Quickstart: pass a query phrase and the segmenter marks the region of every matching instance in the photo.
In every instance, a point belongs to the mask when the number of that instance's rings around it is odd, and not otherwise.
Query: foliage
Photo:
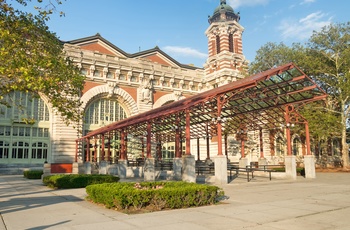
[[[297,167],[296,170],[296,172],[298,175],[305,176],[305,168],[299,167]],[[275,172],[285,172],[285,168],[280,167],[278,168],[273,168],[272,170]]]
[[[119,181],[119,177],[114,176],[110,175],[86,175],[70,174],[66,175],[60,174],[55,175],[45,176],[43,179],[43,183],[47,186],[53,188],[59,188],[57,189],[66,188],[64,189],[71,188],[83,188],[89,185],[95,184],[108,183],[117,182]]]
[[[41,177],[43,174],[43,170],[27,170],[23,172],[24,177],[28,179],[41,179]]]
[[[269,43],[259,49],[255,61],[250,64],[250,72],[252,73],[290,62],[294,62],[324,90],[329,96],[326,101],[325,105],[321,106],[320,103],[312,104],[299,112],[309,120],[310,132],[311,136],[316,140],[327,138],[341,137],[342,141],[343,151],[342,155],[345,167],[349,167],[349,159],[348,150],[346,142],[346,131],[347,119],[349,119],[350,107],[349,108],[350,98],[350,22],[346,23],[331,24],[322,28],[318,33],[316,30],[310,38],[308,43],[304,45],[298,44],[293,44],[290,48],[282,43],[281,44]]]
[[[125,183],[104,184],[87,186],[86,191],[90,200],[97,203],[103,204],[108,208],[115,208],[119,210],[138,210],[152,207],[156,210],[169,209],[175,209],[207,205],[218,203],[220,197],[224,195],[223,190],[216,186],[195,184],[196,183],[180,182],[153,182],[129,183],[123,182]]]
[[[305,49],[303,46],[298,43],[294,43],[291,47],[289,47],[283,43],[276,44],[276,43],[269,42],[263,46],[258,50],[254,61],[250,63],[249,67],[249,71],[250,75],[265,71],[269,69],[274,68],[287,63],[293,62],[297,64],[304,53]]]
[[[24,12],[16,9],[5,0],[0,0],[0,75],[2,79],[0,86],[0,104],[6,104],[3,96],[13,91],[20,91],[36,93],[40,95],[44,95],[57,110],[67,122],[72,121],[77,121],[81,116],[79,109],[80,102],[79,97],[83,88],[84,77],[80,73],[79,69],[74,65],[70,59],[66,58],[63,52],[63,45],[56,35],[49,30],[45,23],[49,18],[49,16],[54,10],[41,7],[38,7],[39,13],[35,14]],[[15,0],[19,3],[25,6],[29,0]],[[40,4],[42,0],[37,0]],[[57,1],[58,5],[61,2]],[[50,4],[53,6],[50,0]]]

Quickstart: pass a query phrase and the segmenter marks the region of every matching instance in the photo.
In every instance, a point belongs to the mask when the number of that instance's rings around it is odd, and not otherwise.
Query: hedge
[[[117,182],[119,181],[119,177],[114,176],[110,175],[98,175],[68,174],[55,174],[57,175],[53,175],[45,176],[43,179],[43,183],[49,187],[54,188],[84,188],[89,185],[95,184],[108,183]]]
[[[25,178],[30,179],[41,179],[41,177],[43,174],[43,170],[25,170],[27,171],[23,171],[23,174]]]
[[[223,190],[216,186],[199,184],[184,182],[174,182],[144,182],[136,183],[132,182],[114,183],[101,184],[91,185],[86,187],[87,199],[104,205],[108,208],[113,208],[119,210],[139,210],[144,208],[151,207],[156,210],[169,209],[175,209],[208,205],[217,203],[224,194]]]

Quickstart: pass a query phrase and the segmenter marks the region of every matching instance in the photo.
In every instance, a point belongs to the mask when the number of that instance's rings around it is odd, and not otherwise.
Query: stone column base
[[[305,178],[314,179],[316,178],[315,164],[315,160],[313,155],[305,155],[304,158],[305,175]]]
[[[296,167],[296,158],[293,154],[292,156],[285,156],[285,164],[286,178],[293,179],[295,180],[297,178]]]
[[[43,175],[41,177],[42,181],[44,177],[50,175],[51,173],[51,164],[49,163],[44,163],[43,170]]]
[[[75,162],[72,164],[72,174],[79,174],[79,163]]]
[[[259,158],[258,161],[259,168],[262,168],[263,170],[265,164],[266,166],[267,164],[267,159],[265,158]]]
[[[117,175],[118,173],[119,178],[124,179],[126,178],[127,170],[127,160],[118,160],[117,173],[118,171]]]
[[[181,180],[182,178],[182,158],[174,158],[173,161],[173,168],[174,176],[173,174],[174,180]]]
[[[195,157],[192,155],[184,155],[182,158],[183,166],[183,170],[182,179],[183,181],[195,183],[196,182],[195,165]]]
[[[249,162],[248,158],[241,158],[239,161],[239,168],[247,168],[245,167],[249,165],[248,160]]]
[[[214,157],[215,169],[215,183],[220,185],[223,184],[227,184],[228,182],[227,164],[227,160],[226,156],[220,155]]]
[[[118,175],[118,168],[119,168],[118,164],[109,164],[107,170],[107,174],[112,175]]]
[[[105,161],[101,161],[99,164],[99,174],[106,175],[107,173],[107,167],[108,163]]]
[[[145,159],[144,168],[144,181],[155,181],[155,159],[153,158],[147,158]]]
[[[85,170],[85,174],[91,174],[92,173],[92,169],[91,162],[85,162],[84,165]]]

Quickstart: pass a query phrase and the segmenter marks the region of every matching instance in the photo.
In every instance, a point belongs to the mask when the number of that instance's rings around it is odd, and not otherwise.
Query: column
[[[195,159],[193,155],[191,155],[190,148],[190,111],[188,108],[186,111],[186,125],[185,129],[186,145],[186,151],[182,158],[183,160],[183,170],[182,179],[183,181],[192,182],[196,182],[195,167]]]
[[[313,179],[316,178],[315,163],[314,155],[311,154],[310,139],[309,132],[309,128],[307,120],[305,123],[305,127],[306,145],[306,149],[307,153],[304,157],[305,176],[305,178]]]

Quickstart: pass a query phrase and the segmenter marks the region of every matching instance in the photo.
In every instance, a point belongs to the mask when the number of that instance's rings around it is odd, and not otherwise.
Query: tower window
[[[234,49],[233,42],[234,44],[233,39],[233,34],[229,34],[229,52],[234,52]]]
[[[218,55],[221,51],[220,50],[220,37],[218,34],[216,37],[216,49]]]

